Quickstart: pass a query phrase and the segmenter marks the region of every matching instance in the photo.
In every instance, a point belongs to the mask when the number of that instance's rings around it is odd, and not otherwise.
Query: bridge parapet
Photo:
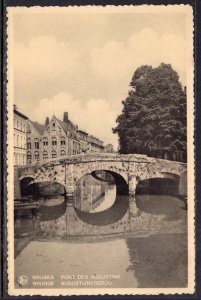
[[[65,186],[67,195],[73,195],[78,180],[83,176],[97,170],[103,170],[119,174],[125,181],[129,187],[130,194],[134,196],[136,187],[138,182],[146,179],[159,177],[160,178],[168,178],[176,176],[180,177],[182,173],[186,172],[188,166],[184,163],[154,158],[149,157],[145,155],[131,154],[119,154],[97,153],[95,154],[75,155],[67,158],[52,160],[51,162],[47,162],[43,164],[37,164],[26,166],[15,167],[15,177],[19,181],[26,177],[32,177],[34,182],[57,182]],[[16,185],[16,190],[19,190]]]
[[[65,158],[61,157],[61,158],[52,159],[43,163],[36,163],[24,166],[17,166],[14,168],[24,170],[38,168],[41,166],[51,166],[63,164],[74,164],[91,162],[106,161],[111,161],[118,162],[116,161],[127,162],[145,163],[149,163],[156,164],[154,163],[162,164],[164,167],[172,165],[183,165],[185,166],[187,164],[180,162],[167,160],[156,158],[146,156],[148,155],[136,154],[128,154],[108,153],[93,153],[89,154],[84,154],[72,155]]]

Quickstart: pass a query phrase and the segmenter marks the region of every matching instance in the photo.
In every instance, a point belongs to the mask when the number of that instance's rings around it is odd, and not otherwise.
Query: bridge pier
[[[128,177],[130,178],[128,180],[129,192],[129,196],[134,197],[135,197],[136,187],[138,183],[138,180],[136,176],[132,175]]]
[[[138,210],[136,202],[136,196],[135,198],[136,189],[138,182],[138,180],[136,176],[132,175],[130,176],[129,177],[128,183],[129,187],[129,203],[130,217],[134,217],[137,216]]]
[[[133,218],[131,217],[136,217],[138,214],[138,208],[136,203],[136,199],[135,196],[129,196],[129,207],[130,217]]]
[[[75,186],[73,185],[66,185],[65,189],[66,193],[67,203],[70,202],[68,203],[73,203],[75,196]]]

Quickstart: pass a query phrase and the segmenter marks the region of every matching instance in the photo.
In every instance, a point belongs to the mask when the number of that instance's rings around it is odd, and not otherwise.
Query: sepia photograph
[[[7,89],[8,99],[7,110],[8,126],[7,145],[8,176],[7,180],[8,198],[7,204],[8,258],[8,293],[13,296],[26,295],[128,295],[189,294],[194,292],[195,257],[194,226],[194,106],[193,84],[194,80],[193,41],[193,11],[190,5],[141,5],[129,6],[7,7]]]

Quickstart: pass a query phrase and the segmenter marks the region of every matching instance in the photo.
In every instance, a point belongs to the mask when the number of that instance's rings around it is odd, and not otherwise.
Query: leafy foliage
[[[150,66],[141,66],[135,71],[130,84],[131,88],[125,101],[122,101],[123,107],[122,113],[116,118],[117,126],[112,130],[119,135],[119,149],[120,153],[137,153],[146,154],[152,156],[169,158],[170,159],[185,160],[186,152],[186,93],[179,81],[179,75],[172,69],[171,65],[162,63],[159,67],[153,68]]]

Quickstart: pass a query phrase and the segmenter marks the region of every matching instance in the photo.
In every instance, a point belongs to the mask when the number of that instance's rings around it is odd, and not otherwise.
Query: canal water
[[[146,221],[147,228],[128,233],[124,233],[116,235],[75,237],[70,237],[65,240],[54,237],[41,237],[39,228],[40,223],[49,222],[50,227],[53,221],[65,213],[66,206],[63,196],[47,200],[40,199],[40,206],[36,216],[31,209],[18,211],[15,218],[15,281],[16,287],[21,287],[18,282],[19,275],[24,274],[29,278],[26,287],[35,288],[92,288],[96,287],[103,288],[109,287],[130,288],[141,287],[150,288],[183,287],[187,286],[187,211],[184,203],[180,198],[170,193],[154,194],[153,189],[149,196],[147,186],[145,191],[140,190],[135,197],[139,216]],[[95,216],[97,224],[108,218],[116,220],[118,211],[121,218],[126,212],[125,205],[128,201],[128,196],[116,196],[117,188],[112,177],[99,174],[95,178],[89,174],[78,183],[76,195],[75,208],[88,216]],[[34,280],[33,275],[40,276],[45,274],[54,276],[54,280],[47,280],[45,284],[39,280]]]

